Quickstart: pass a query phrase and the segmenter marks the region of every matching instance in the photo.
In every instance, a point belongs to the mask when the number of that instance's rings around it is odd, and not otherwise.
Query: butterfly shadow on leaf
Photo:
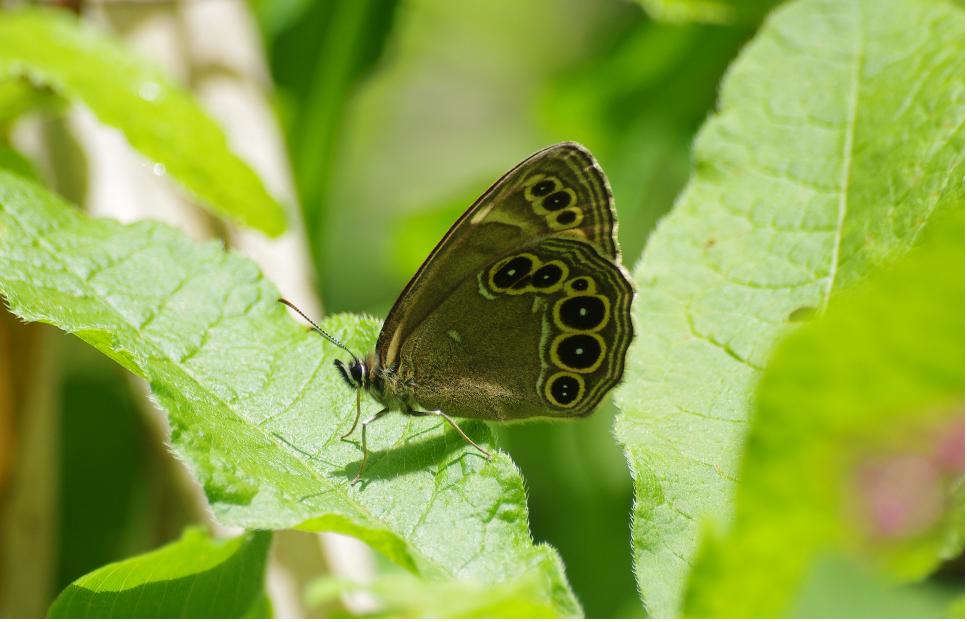
[[[373,480],[388,480],[412,472],[428,471],[435,474],[438,470],[448,468],[459,462],[478,460],[482,468],[489,460],[441,421],[440,425],[444,427],[444,434],[418,439],[436,431],[437,427],[411,432],[407,431],[398,442],[387,448],[375,450],[371,448],[365,471],[360,482],[362,491]],[[492,444],[493,436],[484,422],[462,422],[464,432],[476,442]],[[362,458],[346,464],[343,468],[329,472],[333,475],[345,476],[349,481],[358,474]],[[357,438],[347,441],[361,449],[361,443]]]
[[[390,447],[376,450],[371,449],[363,478],[359,481],[363,490],[371,480],[388,480],[411,472],[445,469],[460,461],[478,459],[485,465],[489,460],[461,438],[441,421],[440,425],[444,426],[444,434],[418,440],[413,440],[436,431],[436,426],[414,432],[407,431],[403,438]],[[331,462],[309,453],[293,444],[282,435],[273,433],[287,448],[312,461],[332,469],[326,473],[332,477],[344,477],[350,482],[359,473],[362,457],[339,468]],[[484,422],[466,422],[463,428],[466,434],[477,443],[493,442],[493,435]],[[361,442],[358,438],[342,441],[354,445],[361,450]]]

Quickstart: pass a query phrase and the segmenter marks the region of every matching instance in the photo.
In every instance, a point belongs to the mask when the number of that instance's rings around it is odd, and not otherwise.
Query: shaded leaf
[[[0,289],[14,313],[27,320],[48,322],[74,333],[149,382],[155,399],[170,415],[172,448],[191,466],[220,522],[252,529],[300,528],[344,533],[362,539],[410,571],[431,579],[455,578],[490,585],[536,580],[539,588],[529,592],[535,603],[569,616],[580,613],[554,549],[533,544],[528,531],[524,490],[518,471],[504,453],[490,463],[436,418],[387,417],[370,428],[371,457],[362,486],[349,487],[361,457],[358,445],[338,439],[351,426],[355,401],[331,364],[341,351],[291,319],[253,263],[223,250],[219,243],[195,243],[168,227],[151,222],[123,226],[112,221],[86,218],[40,187],[0,171]],[[341,315],[323,325],[358,352],[374,344],[378,322]],[[491,441],[486,425],[472,422],[464,429],[482,443]],[[377,406],[367,399],[363,408],[372,413]]]
[[[31,162],[18,151],[3,142],[0,142],[0,169],[5,169],[21,176],[36,180],[39,179]]]
[[[25,78],[35,85],[50,88],[65,97],[81,101],[95,113],[102,123],[121,129],[132,146],[163,167],[170,175],[215,212],[272,235],[280,234],[286,226],[283,208],[270,196],[253,170],[231,151],[221,129],[188,94],[160,71],[106,36],[62,11],[24,10],[0,13],[0,78]]]
[[[105,566],[76,580],[61,593],[50,608],[49,618],[239,618],[257,604],[267,601],[263,591],[264,574],[271,535],[267,532],[250,533],[225,541],[213,541],[200,529],[187,529],[180,540],[155,551]]]
[[[963,13],[948,5],[901,0],[848,2],[808,0],[792,3],[775,12],[732,67],[723,85],[719,112],[706,123],[695,145],[695,173],[671,214],[659,224],[634,275],[640,292],[634,309],[639,335],[630,352],[626,381],[616,397],[621,411],[615,431],[625,446],[636,483],[633,535],[638,583],[651,615],[672,616],[680,612],[683,584],[695,554],[702,520],[727,521],[754,388],[773,344],[803,307],[823,312],[833,291],[860,281],[876,264],[907,251],[941,200],[952,202],[963,182]]]
[[[958,615],[950,602],[955,599],[957,588],[926,581],[911,585],[891,585],[859,563],[839,558],[826,557],[819,562],[803,587],[790,617],[803,618],[949,618],[964,617],[962,612]],[[964,596],[961,585],[960,600]]]

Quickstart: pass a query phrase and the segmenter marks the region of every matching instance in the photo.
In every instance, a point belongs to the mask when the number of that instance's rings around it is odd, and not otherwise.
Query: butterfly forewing
[[[377,343],[377,353],[383,365],[395,364],[405,341],[467,279],[509,252],[548,237],[579,241],[611,262],[618,261],[613,203],[610,189],[603,173],[589,152],[576,143],[560,143],[540,151],[518,165],[500,179],[478,199],[450,229],[405,288],[387,318]]]

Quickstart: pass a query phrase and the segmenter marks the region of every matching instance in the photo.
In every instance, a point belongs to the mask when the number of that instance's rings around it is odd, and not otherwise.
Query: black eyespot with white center
[[[555,342],[555,353],[558,360],[566,367],[573,370],[590,370],[596,367],[602,357],[602,347],[600,338],[590,334],[576,334],[567,336]]]
[[[578,398],[580,387],[579,383],[575,378],[567,376],[560,376],[551,384],[551,391],[553,396],[560,404],[567,405],[571,404]]]
[[[534,264],[530,258],[525,256],[518,256],[511,259],[492,275],[492,284],[498,288],[505,289],[512,286],[530,273]]]
[[[607,321],[607,306],[602,298],[598,296],[581,295],[564,299],[558,306],[557,313],[561,323],[568,328],[578,330],[590,330],[599,328]]]
[[[568,191],[560,190],[545,197],[541,203],[543,208],[549,211],[553,211],[565,208],[571,203],[571,195]]]
[[[531,193],[536,197],[542,197],[548,194],[553,190],[555,186],[554,182],[548,179],[544,179],[535,184],[531,189]]]
[[[589,287],[589,281],[585,278],[578,278],[573,280],[571,284],[571,288],[576,291],[586,291]]]
[[[583,396],[585,391],[585,384],[583,379],[579,375],[568,372],[558,372],[549,378],[545,383],[544,390],[546,399],[553,405],[563,408],[567,408],[579,402]]]
[[[543,266],[535,272],[531,280],[534,286],[538,288],[548,288],[556,285],[563,279],[564,272],[560,266],[552,263]]]

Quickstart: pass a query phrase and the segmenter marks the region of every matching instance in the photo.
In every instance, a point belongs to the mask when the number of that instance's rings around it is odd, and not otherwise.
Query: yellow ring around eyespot
[[[571,296],[561,297],[554,305],[552,315],[554,323],[560,330],[572,333],[594,332],[599,331],[607,324],[610,318],[610,301],[605,296],[596,294],[588,294],[581,292]],[[596,298],[602,301],[604,305],[604,312],[602,320],[596,325],[592,327],[579,329],[568,325],[563,322],[560,315],[560,308],[566,301],[576,297],[581,297],[586,296]]]
[[[525,257],[531,261],[531,271],[520,277],[523,278],[534,271],[535,267],[540,267],[542,264],[538,257],[530,253],[520,253],[504,258],[493,265],[488,273],[487,285],[493,292],[508,292],[511,288],[500,288],[494,281],[494,277],[496,273],[512,260],[521,257]]]
[[[559,187],[546,195],[531,200],[532,208],[537,215],[544,216],[555,214],[570,210],[577,210],[579,214],[579,218],[575,222],[568,225],[568,227],[572,226],[581,220],[580,209],[575,206],[576,200],[576,193],[570,188]],[[555,192],[564,191],[569,195],[570,199],[567,207],[554,210],[549,210],[543,207],[542,202],[546,198]]]
[[[550,265],[556,265],[562,270],[562,276],[558,281],[552,285],[545,287],[538,287],[532,283],[521,291],[528,291],[534,293],[548,294],[553,293],[561,289],[569,274],[569,270],[566,264],[558,260],[552,260],[542,264],[536,269],[532,271],[532,275],[545,266]]]
[[[589,276],[577,276],[564,284],[565,293],[569,296],[586,295],[592,295],[596,293],[596,284],[593,278]],[[584,290],[575,290],[573,287],[574,282],[579,279],[584,279],[588,284],[588,288]]]
[[[563,231],[568,229],[572,229],[579,226],[583,220],[583,212],[578,206],[574,206],[553,212],[549,212],[545,217],[549,227],[555,231]],[[557,223],[557,215],[569,212],[576,214],[575,220],[566,224]]]
[[[602,337],[594,332],[586,331],[579,331],[565,333],[557,336],[551,344],[550,351],[551,360],[554,365],[568,371],[578,373],[591,373],[597,370],[606,357],[607,351],[607,347]],[[600,347],[600,353],[597,360],[590,367],[580,368],[572,367],[563,363],[557,353],[557,348],[560,342],[567,338],[578,335],[584,335],[592,337],[597,341]]]
[[[525,182],[525,189],[524,193],[525,199],[531,202],[531,203],[538,202],[548,195],[561,189],[562,185],[560,181],[555,177],[547,175],[539,174],[528,178]],[[554,184],[554,188],[544,195],[540,197],[535,196],[532,192],[533,186],[545,179],[550,181]]]
[[[544,388],[544,395],[548,402],[555,406],[562,408],[571,408],[579,404],[585,393],[585,383],[583,378],[575,373],[565,372],[557,372],[550,377],[545,383]],[[554,381],[560,377],[566,377],[574,379],[578,382],[579,388],[578,396],[573,401],[568,404],[563,404],[557,401],[551,392],[551,387]]]

